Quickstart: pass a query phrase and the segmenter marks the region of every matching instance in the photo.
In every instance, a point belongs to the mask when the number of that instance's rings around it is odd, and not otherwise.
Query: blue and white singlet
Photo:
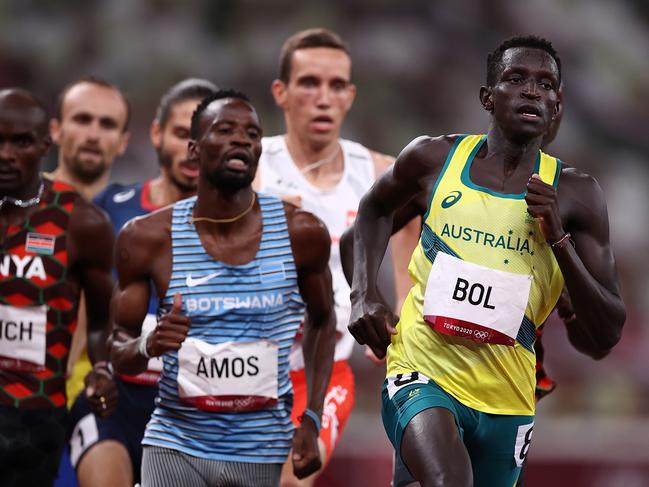
[[[187,346],[188,340],[215,346],[228,343],[261,342],[277,343],[277,403],[256,410],[241,412],[218,412],[202,410],[180,399],[178,381],[180,352],[169,352],[163,356],[164,366],[160,380],[156,408],[146,430],[143,444],[169,448],[205,459],[262,463],[284,463],[290,449],[294,429],[290,416],[292,405],[292,388],[289,376],[289,352],[304,312],[304,304],[299,292],[297,276],[283,203],[274,197],[258,194],[263,226],[260,246],[253,260],[243,265],[227,265],[206,254],[194,225],[189,221],[196,202],[196,197],[177,202],[173,207],[171,232],[172,246],[172,273],[166,296],[161,300],[158,316],[162,316],[170,309],[176,292],[182,295],[182,312],[191,319],[191,326],[183,347]],[[215,368],[208,365],[206,372],[214,378]],[[231,360],[229,374],[236,374],[235,364]],[[227,373],[219,363],[216,373]]]

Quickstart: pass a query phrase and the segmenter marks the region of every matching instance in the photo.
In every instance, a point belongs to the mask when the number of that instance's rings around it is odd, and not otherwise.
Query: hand
[[[111,415],[117,407],[119,396],[118,390],[111,374],[106,366],[97,364],[92,371],[87,374],[84,380],[85,386],[85,393],[92,411],[100,417],[105,417]]]
[[[528,206],[528,213],[532,216],[537,219],[546,242],[553,243],[558,241],[565,233],[561,220],[556,192],[555,188],[543,182],[538,174],[532,174],[527,184],[527,192],[525,199]]]
[[[169,351],[175,351],[179,350],[187,335],[191,323],[189,319],[182,314],[182,297],[179,292],[174,295],[172,307],[169,312],[162,317],[154,330],[147,338],[146,349],[149,356],[154,357],[158,357]]]
[[[363,301],[359,303],[353,303],[350,321],[348,328],[350,332],[359,344],[363,345],[367,345],[378,359],[383,359],[386,354],[387,348],[391,341],[391,336],[397,334],[397,330],[394,326],[398,320],[388,306],[378,302],[371,302]]]
[[[322,467],[318,443],[318,433],[315,425],[312,419],[307,416],[303,416],[302,423],[295,431],[292,442],[292,459],[294,475],[299,479],[303,479],[316,472]]]

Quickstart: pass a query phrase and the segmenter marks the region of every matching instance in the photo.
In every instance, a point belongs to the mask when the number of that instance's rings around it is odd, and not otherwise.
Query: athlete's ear
[[[200,161],[199,153],[199,149],[197,141],[191,138],[188,142],[188,149],[187,153],[188,159],[193,160]]]
[[[350,109],[355,99],[356,93],[356,86],[352,83],[351,83],[347,86],[348,96],[346,103],[346,110]]]
[[[271,92],[275,101],[278,106],[283,108],[286,100],[286,96],[287,88],[286,84],[282,80],[276,79],[271,83]]]
[[[154,120],[151,124],[150,129],[150,139],[154,148],[159,150],[161,145],[162,131],[161,127],[158,121]]]
[[[119,156],[123,155],[126,150],[127,147],[130,139],[130,132],[123,132],[121,135],[119,149],[118,147],[117,155]]]
[[[557,93],[557,102],[554,109],[552,118],[553,120],[559,118],[559,120],[562,116],[563,112],[563,84],[561,84]]]
[[[482,105],[485,110],[493,114],[493,97],[492,88],[484,86],[483,85],[480,89],[479,97]]]
[[[50,136],[53,142],[58,145],[59,143],[61,131],[61,124],[59,120],[55,118],[51,118],[49,124],[49,130]]]

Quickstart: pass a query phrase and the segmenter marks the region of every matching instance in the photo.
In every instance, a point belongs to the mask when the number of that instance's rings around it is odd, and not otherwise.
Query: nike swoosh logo
[[[130,199],[135,195],[135,189],[132,188],[132,189],[118,193],[113,196],[113,201],[116,203],[122,203],[129,200]]]
[[[195,278],[190,274],[186,278],[186,283],[187,287],[193,287],[204,284],[210,280],[222,274],[224,271],[219,271],[201,277]]]

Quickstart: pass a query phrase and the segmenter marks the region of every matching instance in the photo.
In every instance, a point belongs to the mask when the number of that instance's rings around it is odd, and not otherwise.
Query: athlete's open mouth
[[[96,155],[101,155],[102,153],[101,149],[99,147],[92,145],[84,145],[79,148],[79,153],[84,153]]]
[[[333,123],[333,119],[330,117],[325,115],[321,115],[314,118],[313,119],[314,122],[321,123]]]
[[[179,167],[180,165],[180,170],[183,175],[188,178],[191,179],[197,178],[199,174],[199,165],[194,161],[188,160],[180,162]]]
[[[228,153],[225,159],[225,166],[229,169],[236,171],[246,171],[251,162],[251,158],[250,154],[245,151],[239,150]]]
[[[522,105],[517,109],[517,113],[521,114],[529,118],[535,119],[540,118],[541,114],[541,110],[537,106],[529,104],[525,104],[527,105]]]

